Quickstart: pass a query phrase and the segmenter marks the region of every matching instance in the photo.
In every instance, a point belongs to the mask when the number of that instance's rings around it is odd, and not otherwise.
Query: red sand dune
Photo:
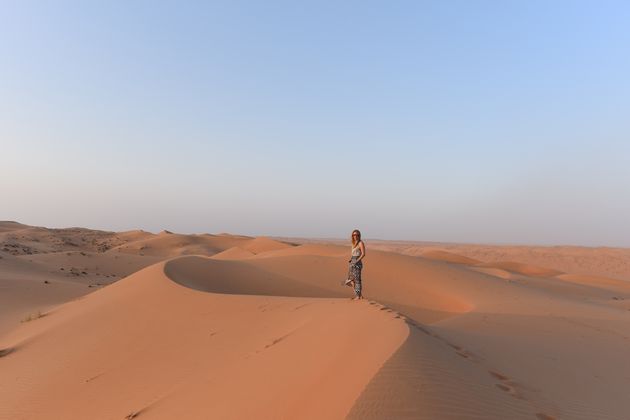
[[[533,277],[553,277],[562,274],[562,272],[552,269],[525,264],[509,261],[503,261],[501,262],[483,263],[477,264],[477,267],[486,268],[493,268]]]
[[[472,270],[489,275],[503,279],[508,280],[514,279],[516,276],[508,271],[499,268],[491,267],[487,267],[478,266],[474,267],[471,267]]]
[[[231,247],[231,248],[213,255],[212,258],[215,259],[222,259],[227,260],[248,258],[256,255],[250,251],[244,249],[239,247]]]
[[[522,259],[523,249],[504,248],[501,259],[485,259],[469,245],[426,248],[417,255],[402,255],[409,248],[377,251],[369,242],[364,271],[364,293],[371,301],[350,302],[351,290],[339,285],[347,270],[348,247],[315,242],[297,246],[269,239],[218,235],[138,234],[135,241],[131,235],[81,230],[56,231],[4,224],[6,244],[21,244],[0,252],[0,284],[35,307],[39,295],[69,300],[74,296],[64,288],[81,287],[85,293],[101,267],[119,271],[128,277],[20,324],[0,337],[0,419],[224,418],[489,419],[624,419],[630,409],[625,393],[630,383],[626,351],[630,333],[630,289],[623,280],[608,277],[612,269],[601,250],[579,250],[592,265],[574,264],[593,274],[574,273],[540,261],[567,261],[565,248],[532,251],[532,256]],[[79,276],[61,274],[52,267],[61,263],[81,265],[89,271]],[[182,256],[155,262],[167,255],[182,255],[197,249],[206,256]],[[149,266],[133,274],[123,271]],[[613,258],[621,258],[622,251],[613,251]]]
[[[282,249],[286,249],[291,247],[291,245],[265,237],[259,237],[243,243],[240,247],[251,252],[255,254],[259,254],[271,251]]]
[[[473,265],[479,263],[479,261],[471,258],[445,251],[439,250],[429,250],[423,251],[420,255],[426,258],[448,262],[452,263],[461,264]]]
[[[202,260],[218,267],[215,273],[207,264],[197,268],[194,263],[200,257],[185,257],[165,263],[159,263],[78,301],[67,304],[40,319],[28,323],[4,339],[2,349],[10,352],[0,360],[3,375],[0,379],[0,418],[54,418],[75,419],[124,418],[135,414],[147,418],[342,418],[378,369],[404,340],[408,333],[405,323],[369,304],[337,299],[251,295],[249,287],[251,271],[227,271],[220,266],[231,262]],[[177,285],[164,275],[164,268],[174,276],[193,275],[215,282],[217,288],[228,287],[228,292],[247,292],[251,296],[204,293]],[[189,285],[204,288],[206,284],[195,277]],[[373,333],[379,336],[378,342],[374,342]]]

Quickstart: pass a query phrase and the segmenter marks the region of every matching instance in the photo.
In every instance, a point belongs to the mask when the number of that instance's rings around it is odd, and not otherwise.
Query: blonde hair
[[[352,244],[354,248],[361,240],[361,232],[357,229],[356,229],[352,231],[351,238]],[[357,238],[355,242],[355,240],[354,234],[356,233],[357,234]]]

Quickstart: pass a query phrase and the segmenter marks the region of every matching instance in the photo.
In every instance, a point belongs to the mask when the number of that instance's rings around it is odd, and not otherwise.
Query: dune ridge
[[[254,256],[255,254],[245,249],[236,246],[232,247],[213,255],[212,258],[215,259],[223,259],[227,260],[248,258]]]

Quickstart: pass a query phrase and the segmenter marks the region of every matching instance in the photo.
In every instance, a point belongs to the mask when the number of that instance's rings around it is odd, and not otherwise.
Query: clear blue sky
[[[186,232],[212,232],[344,238],[356,226],[369,238],[478,242],[603,245],[630,245],[630,3],[626,1],[503,1],[165,2],[133,1],[113,2],[3,1],[0,32],[0,218],[47,226],[80,226],[119,230],[137,228]]]

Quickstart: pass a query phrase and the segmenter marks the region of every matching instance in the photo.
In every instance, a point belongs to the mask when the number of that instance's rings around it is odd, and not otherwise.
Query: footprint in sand
[[[468,352],[464,351],[457,351],[456,354],[464,358],[465,358],[469,359],[471,356]]]
[[[496,387],[506,392],[511,392],[513,389],[510,387],[503,384],[495,384]]]
[[[4,357],[13,352],[15,350],[12,348],[6,348],[4,349],[0,349],[0,357]]]
[[[495,384],[495,386],[505,392],[510,393],[514,398],[521,399],[525,399],[518,391],[515,386],[514,382],[510,380],[507,376],[495,371],[488,371],[489,374],[495,378],[501,381],[501,383]]]
[[[494,371],[489,371],[490,375],[502,381],[508,381],[509,379],[508,377],[498,372]]]

